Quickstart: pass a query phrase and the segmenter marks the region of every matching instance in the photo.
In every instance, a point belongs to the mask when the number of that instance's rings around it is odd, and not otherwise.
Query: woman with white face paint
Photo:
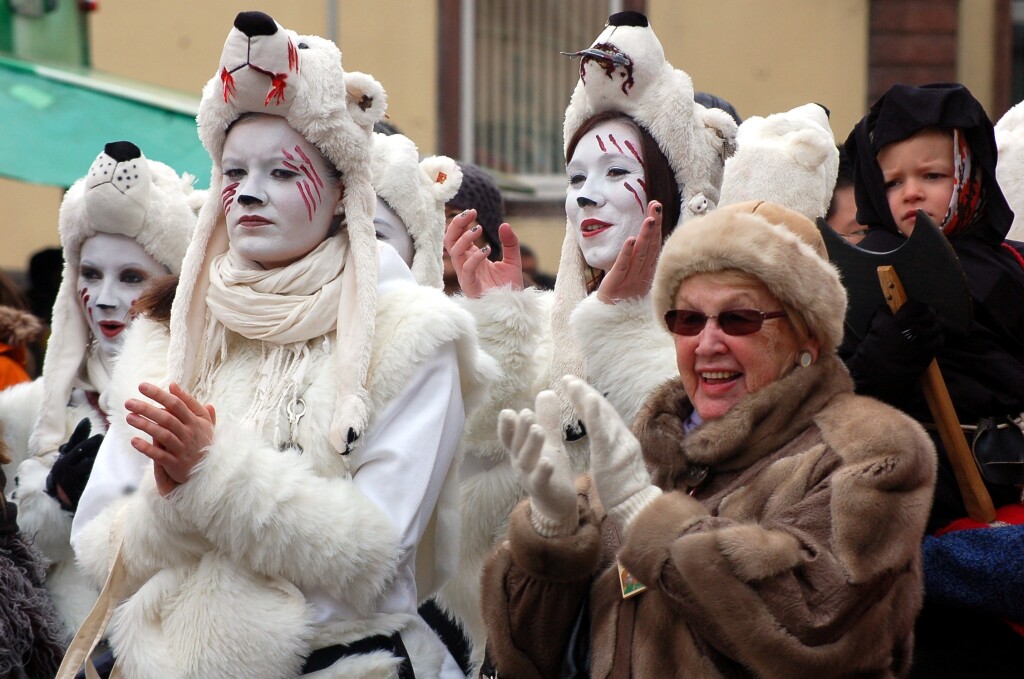
[[[112,565],[133,574],[123,588],[110,589],[112,651],[125,677],[369,677],[464,677],[416,609],[444,581],[457,555],[443,549],[457,537],[457,443],[467,411],[479,399],[488,379],[469,317],[439,291],[418,285],[396,251],[375,239],[370,163],[372,126],[384,113],[385,92],[371,76],[343,72],[338,47],[320,37],[295,35],[261,12],[239,13],[224,45],[220,66],[205,89],[197,119],[200,137],[213,161],[211,188],[181,273],[170,316],[169,337],[158,321],[138,320],[155,337],[140,354],[135,389],[103,444],[135,455],[89,486],[135,489],[130,495],[105,495],[75,527],[76,554],[92,581],[102,585]],[[165,359],[164,373],[152,375],[151,365]]]
[[[591,47],[580,52],[580,78],[567,109],[563,132],[567,174],[566,229],[554,293],[524,289],[516,235],[507,223],[499,228],[503,254],[501,262],[487,261],[487,249],[474,246],[473,210],[452,219],[444,240],[465,295],[462,302],[475,315],[485,349],[502,363],[503,377],[491,390],[497,397],[470,422],[464,440],[468,454],[463,469],[464,530],[460,576],[443,592],[446,605],[458,613],[473,637],[475,659],[482,660],[485,633],[479,610],[479,574],[489,549],[503,535],[509,513],[523,493],[495,432],[500,409],[529,407],[538,392],[550,387],[560,394],[560,426],[573,467],[579,472],[589,465],[585,433],[558,380],[565,374],[581,375],[602,392],[626,420],[630,422],[650,391],[675,372],[672,341],[650,312],[647,297],[662,239],[682,219],[708,211],[717,201],[725,157],[730,154],[737,124],[724,112],[695,105],[689,76],[666,63],[661,45],[644,16],[635,12],[615,13]]]
[[[46,581],[65,624],[73,631],[87,614],[95,593],[77,571],[69,540],[72,517],[91,470],[101,436],[107,429],[112,408],[109,382],[126,333],[133,320],[131,306],[151,278],[178,271],[195,223],[195,201],[203,194],[192,190],[192,177],[180,176],[164,164],[146,159],[136,145],[122,141],[107,144],[87,173],[68,190],[60,209],[59,230],[65,258],[63,277],[53,311],[53,326],[40,379],[0,393],[0,412],[5,420],[6,440],[17,465],[17,488],[12,494],[18,505],[21,529],[35,536],[35,543],[51,562]]]

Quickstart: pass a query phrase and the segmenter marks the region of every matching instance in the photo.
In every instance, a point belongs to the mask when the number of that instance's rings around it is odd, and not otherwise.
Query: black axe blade
[[[903,283],[908,298],[928,304],[935,309],[945,331],[963,335],[969,331],[973,311],[965,275],[953,249],[945,235],[923,211],[918,210],[914,229],[904,244],[892,251],[881,253],[865,250],[849,243],[820,218],[816,220],[831,262],[838,268],[848,295],[846,328],[860,340],[867,334],[873,316],[885,301],[877,273],[877,266],[892,265]]]

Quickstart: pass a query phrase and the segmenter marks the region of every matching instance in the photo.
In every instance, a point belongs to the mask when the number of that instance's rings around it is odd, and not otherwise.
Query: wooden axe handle
[[[968,445],[937,362],[933,359],[921,379],[923,392],[951,464],[969,516],[978,522],[989,523],[994,520],[996,513],[990,495],[981,478],[976,462]],[[903,286],[893,266],[878,266],[877,270],[884,297],[894,314],[907,300]]]

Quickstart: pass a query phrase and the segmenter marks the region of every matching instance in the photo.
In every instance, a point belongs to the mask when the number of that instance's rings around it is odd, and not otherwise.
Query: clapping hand
[[[539,392],[535,402],[536,414],[527,408],[518,412],[508,409],[502,411],[499,417],[499,437],[510,453],[511,463],[517,473],[520,483],[531,497],[531,521],[538,534],[548,537],[571,535],[575,530],[578,522],[577,494],[567,455],[563,447],[558,398],[554,391]]]
[[[514,290],[522,290],[524,286],[522,267],[518,238],[509,224],[503,223],[499,228],[499,237],[502,247],[502,261],[495,262],[488,259],[489,246],[477,247],[475,243],[480,234],[481,226],[470,226],[476,221],[476,210],[468,210],[452,218],[445,232],[444,246],[449,254],[463,293],[469,298],[478,298],[487,290],[507,286]]]
[[[605,275],[597,291],[597,297],[602,303],[611,304],[627,299],[641,298],[649,294],[662,244],[662,206],[656,201],[649,201],[647,214],[636,237],[627,239],[619,253],[612,267]]]
[[[640,444],[614,408],[600,393],[584,381],[573,376],[564,376],[563,382],[570,400],[583,421],[590,439],[590,463],[595,488],[606,511],[623,531],[647,504],[662,492],[653,484],[644,462]]]
[[[175,384],[170,385],[168,391],[147,383],[141,383],[140,393],[158,403],[162,408],[138,399],[127,400],[125,406],[129,411],[126,423],[152,436],[152,443],[137,436],[131,440],[133,447],[154,461],[154,470],[158,490],[163,497],[185,482],[195,467],[205,456],[207,447],[212,443],[216,418],[214,407],[210,405],[202,405],[192,396]]]

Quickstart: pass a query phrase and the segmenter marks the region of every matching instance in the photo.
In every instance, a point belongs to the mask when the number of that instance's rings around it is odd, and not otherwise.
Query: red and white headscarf
[[[979,170],[973,166],[969,144],[959,129],[953,128],[953,156],[954,166],[953,189],[949,206],[940,226],[947,237],[952,237],[966,230],[983,212],[982,208],[984,201],[983,185]]]

